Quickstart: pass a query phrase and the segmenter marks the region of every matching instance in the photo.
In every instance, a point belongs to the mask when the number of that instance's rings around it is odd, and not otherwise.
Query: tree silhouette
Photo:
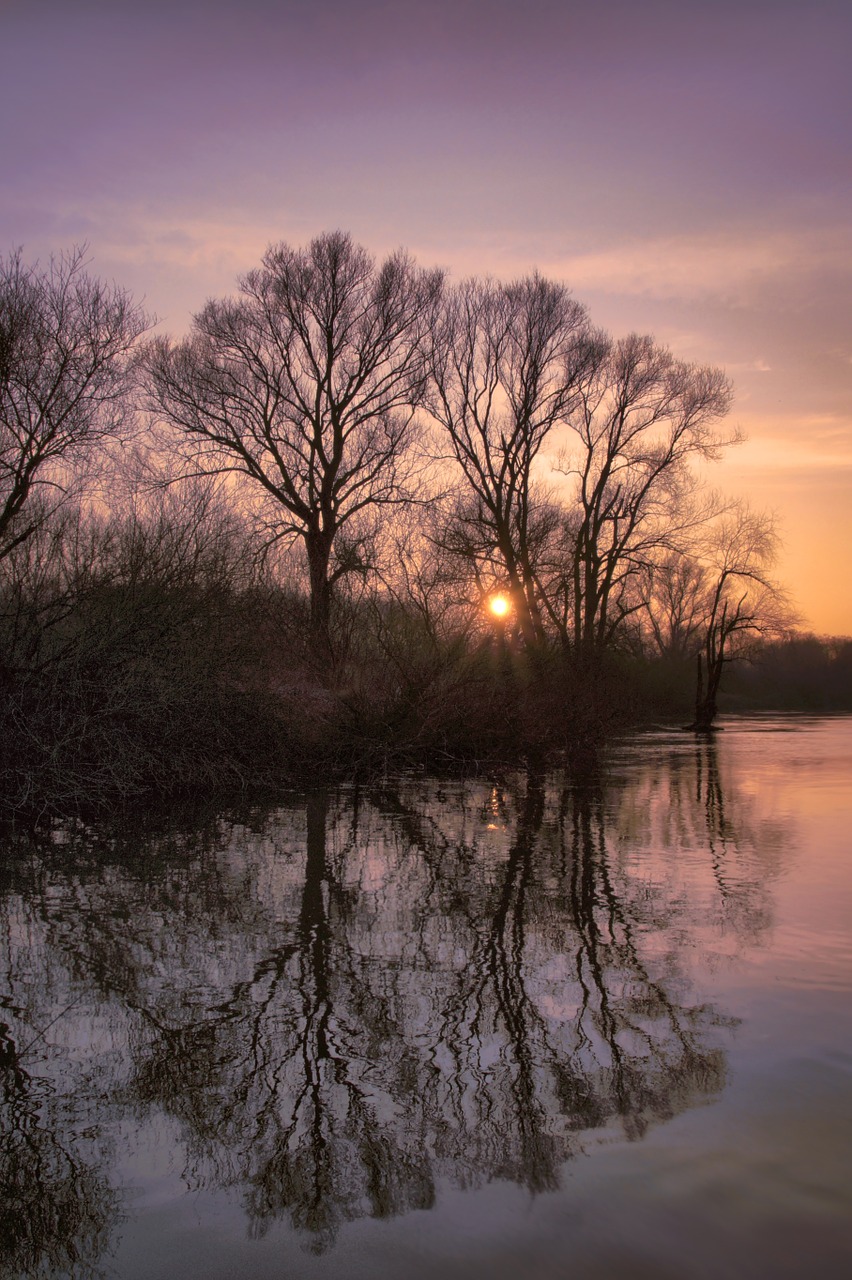
[[[161,338],[151,345],[147,359],[152,406],[183,436],[190,464],[204,472],[231,472],[249,481],[252,496],[261,501],[270,538],[301,543],[307,559],[312,625],[323,663],[334,653],[330,625],[333,587],[345,574],[365,567],[364,527],[379,509],[411,497],[413,476],[409,455],[414,411],[422,398],[425,376],[425,342],[442,285],[442,273],[422,271],[400,252],[379,265],[344,232],[319,236],[303,251],[282,243],[267,250],[261,267],[241,278],[239,297],[212,301],[195,317],[191,337],[179,344]]]
[[[100,442],[122,430],[128,421],[130,380],[129,356],[150,322],[124,289],[104,283],[86,273],[85,246],[51,259],[46,267],[26,265],[20,251],[0,260],[0,561],[32,536],[60,501],[73,471]]]

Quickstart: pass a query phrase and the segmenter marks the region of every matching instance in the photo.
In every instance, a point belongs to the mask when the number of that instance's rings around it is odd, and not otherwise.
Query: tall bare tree
[[[316,237],[305,250],[282,244],[269,248],[260,267],[241,278],[239,297],[210,301],[194,320],[191,336],[177,345],[164,338],[152,344],[148,364],[153,403],[167,421],[182,432],[194,465],[203,472],[232,472],[246,478],[264,502],[272,537],[303,544],[309,573],[312,627],[323,661],[332,655],[331,608],[334,583],[363,560],[358,538],[365,519],[383,506],[404,502],[410,495],[412,426],[426,378],[425,342],[443,283],[442,272],[419,270],[404,253],[395,253],[380,265],[341,231]]]
[[[447,454],[461,472],[462,488],[452,532],[456,549],[476,566],[484,563],[503,581],[511,594],[519,628],[528,646],[542,642],[545,633],[535,569],[536,522],[533,466],[548,435],[568,414],[594,344],[589,339],[585,309],[561,286],[535,275],[509,285],[469,279],[448,294],[433,349],[429,407],[448,444]]]
[[[624,619],[642,607],[642,593],[633,590],[638,575],[668,550],[676,548],[685,529],[701,519],[692,500],[696,483],[688,468],[692,460],[717,458],[722,447],[737,440],[736,430],[725,436],[717,428],[730,406],[731,387],[721,370],[686,364],[646,336],[631,335],[621,341],[605,341],[579,383],[568,422],[576,439],[564,455],[561,469],[575,480],[571,514],[564,527],[566,587],[571,604],[570,637],[578,656],[592,661],[611,644]]]
[[[46,267],[25,264],[20,250],[0,261],[0,560],[31,536],[61,498],[67,474],[97,443],[120,430],[128,418],[129,354],[150,323],[141,308],[118,286],[103,283],[87,274],[84,246],[50,260]]]

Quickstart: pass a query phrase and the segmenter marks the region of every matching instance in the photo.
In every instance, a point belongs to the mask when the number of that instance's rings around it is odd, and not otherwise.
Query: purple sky
[[[734,416],[750,437],[717,471],[718,484],[780,514],[786,546],[781,571],[814,628],[852,634],[852,164],[852,6],[832,0],[583,0],[349,0],[146,0],[0,0],[1,252],[22,244],[29,258],[87,240],[95,272],[124,282],[176,333],[209,296],[226,293],[272,241],[305,242],[320,231],[342,227],[378,254],[405,245],[423,264],[508,277],[535,267],[570,284],[597,321],[616,332],[651,331],[686,359],[723,364],[737,386]]]

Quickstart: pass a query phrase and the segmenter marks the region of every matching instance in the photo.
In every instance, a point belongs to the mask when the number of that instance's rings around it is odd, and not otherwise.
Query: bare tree
[[[45,268],[25,265],[20,250],[0,261],[0,561],[32,535],[61,498],[68,473],[97,443],[118,432],[127,421],[129,380],[128,355],[150,322],[125,290],[87,275],[84,246],[52,259]]]
[[[678,660],[694,656],[700,645],[704,627],[707,592],[707,569],[691,555],[669,551],[648,573],[643,597],[644,613],[643,620],[649,630],[652,648],[662,657]]]
[[[195,317],[191,337],[177,345],[163,338],[152,345],[148,364],[153,405],[184,437],[194,465],[203,472],[233,472],[246,478],[263,503],[271,538],[303,544],[309,573],[312,629],[324,663],[331,657],[331,607],[334,584],[363,563],[363,524],[383,506],[404,502],[411,496],[413,418],[422,396],[426,372],[424,346],[443,281],[442,272],[418,270],[406,255],[397,252],[380,265],[345,233],[335,232],[317,237],[304,251],[280,244],[267,250],[261,268],[241,278],[239,297],[212,301]]]
[[[707,585],[704,599],[703,644],[697,655],[697,675],[695,729],[703,733],[711,729],[717,713],[717,697],[725,664],[743,655],[749,641],[759,636],[781,634],[796,624],[797,616],[785,592],[771,575],[780,543],[773,516],[752,511],[746,504],[737,504],[720,518],[706,535],[703,555]]]
[[[476,569],[483,566],[509,589],[522,636],[529,647],[541,643],[545,633],[535,567],[536,533],[533,466],[548,435],[567,415],[590,353],[585,309],[563,287],[535,275],[508,285],[469,279],[448,295],[433,349],[430,409],[449,444],[449,456],[461,471],[462,491],[450,534],[456,550]]]
[[[704,519],[692,500],[696,484],[687,466],[691,460],[717,458],[722,447],[739,439],[735,431],[723,438],[715,428],[729,409],[732,388],[720,370],[683,363],[647,336],[632,335],[620,341],[604,340],[578,386],[569,420],[577,441],[564,455],[560,470],[575,479],[574,506],[564,527],[566,587],[572,605],[571,639],[578,656],[592,661],[608,647],[627,616],[642,608],[643,595],[634,589],[637,577],[667,550],[677,548],[684,531]]]

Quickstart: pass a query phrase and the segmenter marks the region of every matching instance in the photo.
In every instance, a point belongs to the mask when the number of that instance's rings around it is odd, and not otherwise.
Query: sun
[[[491,613],[497,618],[503,618],[507,616],[511,608],[511,602],[505,594],[499,593],[489,597],[488,602],[488,607]]]

